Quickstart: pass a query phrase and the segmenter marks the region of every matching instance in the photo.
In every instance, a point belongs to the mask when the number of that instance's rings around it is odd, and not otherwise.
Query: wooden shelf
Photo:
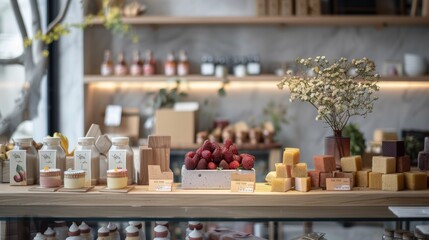
[[[326,15],[324,16],[316,16],[296,17],[298,16],[286,17],[280,16],[276,17],[262,16],[264,17],[253,16],[231,17],[232,16],[218,17],[196,17],[174,16],[147,16],[123,18],[124,23],[136,25],[257,25],[270,24],[293,25],[335,26],[378,26],[401,25],[429,25],[429,17],[423,17],[398,16],[392,15],[380,15],[376,16],[372,15],[364,16],[338,16]],[[100,25],[102,23],[99,19],[95,19],[93,23],[96,25]]]

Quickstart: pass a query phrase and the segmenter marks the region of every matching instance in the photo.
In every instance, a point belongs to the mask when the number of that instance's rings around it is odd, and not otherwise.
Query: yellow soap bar
[[[382,173],[374,172],[370,172],[369,175],[369,187],[370,189],[381,190],[382,188]]]
[[[307,164],[305,163],[297,163],[299,164],[295,164],[292,168],[292,172],[291,170],[292,177],[307,177],[308,175],[307,168]]]
[[[396,171],[396,159],[393,157],[378,156],[374,156],[372,160],[372,172],[385,173],[383,174],[395,173]]]
[[[295,190],[302,192],[306,192],[310,191],[311,187],[311,181],[310,177],[296,177],[295,180]]]
[[[357,155],[356,156],[352,156],[346,157],[341,158],[341,165],[342,171],[347,172],[356,172],[362,170],[362,161],[361,156]]]
[[[357,171],[357,176],[356,174],[357,181],[356,186],[359,187],[368,187],[369,185],[369,173],[372,171],[368,170],[360,170],[362,171]]]
[[[273,178],[271,182],[271,191],[274,192],[285,192],[291,189],[291,178]]]
[[[282,163],[275,163],[276,173],[276,177],[278,178],[282,178],[291,177],[289,176],[288,176],[287,172],[286,165]]]
[[[427,174],[424,172],[410,171],[412,172],[404,172],[405,178],[405,185],[407,189],[412,190],[418,190],[427,189]]]
[[[299,163],[300,157],[300,149],[298,148],[285,148],[283,155],[283,163],[287,165],[292,165],[292,166],[298,163]]]
[[[402,173],[393,173],[391,174],[383,174],[382,177],[382,190],[385,191],[399,191],[404,189],[404,174]]]

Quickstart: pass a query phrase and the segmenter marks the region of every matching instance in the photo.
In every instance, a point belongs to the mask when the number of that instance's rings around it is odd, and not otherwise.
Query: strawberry
[[[186,153],[185,157],[188,157],[193,158],[195,154],[195,152],[191,151],[187,153]]]
[[[219,168],[224,169],[229,169],[229,165],[225,160],[221,160],[221,162],[219,164]]]
[[[194,170],[197,164],[197,161],[193,158],[186,157],[184,163],[187,170]]]
[[[252,154],[243,153],[241,155],[240,153],[240,158],[241,156],[243,160],[244,157],[253,158],[251,159],[255,160],[255,156],[251,155]]]
[[[254,166],[255,157],[249,154],[240,154],[245,156],[242,156],[242,161],[241,163],[242,165],[245,170],[251,170]]]
[[[237,161],[237,162],[241,163],[242,159],[243,158],[239,155],[235,155],[234,153],[233,157],[233,161]]]
[[[208,150],[203,150],[202,153],[202,158],[207,159],[205,160],[210,160],[212,159],[212,155],[210,151]]]
[[[232,152],[228,150],[229,151],[227,151],[223,154],[223,158],[229,163],[232,161],[233,161],[233,154]]]
[[[217,163],[219,163],[222,159],[222,151],[220,147],[218,148],[217,148],[213,151],[212,156],[213,161]]]
[[[240,165],[240,163],[236,161],[233,161],[229,163],[229,168],[232,169],[237,169]]]
[[[228,148],[233,144],[232,140],[228,138],[228,140],[227,138],[224,142],[224,146],[227,148]]]
[[[236,146],[237,145],[231,145],[228,149],[234,154],[238,155],[238,150]]]
[[[213,162],[209,162],[207,167],[209,167],[207,168],[213,170],[217,169],[217,164]]]
[[[201,147],[196,150],[196,155],[200,157],[201,159],[203,149]]]
[[[200,170],[204,170],[207,169],[207,160],[203,158],[201,158],[196,167],[196,169]]]
[[[219,143],[213,141],[212,143],[211,141],[211,151],[212,153],[215,149],[220,148],[220,147]]]
[[[202,149],[205,150],[209,150],[210,151],[212,146],[211,142],[209,140],[205,140],[202,146]]]

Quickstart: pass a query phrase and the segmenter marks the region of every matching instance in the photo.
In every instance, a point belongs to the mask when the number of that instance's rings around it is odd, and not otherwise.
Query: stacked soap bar
[[[429,169],[429,137],[426,137],[425,140],[424,146],[424,150],[420,152],[419,151],[418,158],[418,166],[420,170],[423,170],[428,171]]]
[[[386,141],[382,141],[382,155],[388,157],[394,157],[396,162],[396,172],[399,173],[410,171],[410,166],[411,164],[410,157],[405,155],[405,148],[404,141],[394,140],[384,140]]]
[[[333,172],[336,171],[336,164],[334,156],[330,155],[317,155],[313,157],[313,158],[315,170],[314,171],[310,171],[309,174],[312,183],[312,187],[315,187],[326,188],[326,178],[332,178],[333,176]],[[318,185],[315,184],[318,183]]]
[[[341,158],[341,168],[344,173],[348,173],[352,174],[353,178],[351,179],[351,183],[352,187],[357,185],[357,179],[356,179],[358,175],[357,173],[362,170],[362,159],[360,155],[357,155],[353,156],[345,157]],[[361,179],[360,182],[362,183],[366,181],[368,181],[364,179]],[[366,176],[364,175],[359,175],[361,178]]]

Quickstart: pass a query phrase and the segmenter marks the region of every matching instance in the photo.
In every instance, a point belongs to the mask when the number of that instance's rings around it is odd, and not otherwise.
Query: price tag
[[[44,167],[52,168],[56,169],[56,150],[39,150],[39,170],[46,168]]]
[[[77,170],[84,170],[85,172],[85,187],[90,187],[91,185],[91,180],[92,176],[91,171],[91,150],[76,150],[74,156],[74,169]]]
[[[171,172],[161,172],[161,169],[159,165],[148,165],[149,186],[149,191],[166,192],[172,192],[173,177],[173,173]]]
[[[126,162],[126,157],[127,151],[125,150],[110,150],[108,156],[109,161],[108,168],[111,169],[116,169],[114,168],[121,169],[127,169]]]
[[[231,188],[230,188],[232,192],[250,193],[254,192],[255,186],[255,173],[254,171],[251,173],[245,173],[235,172],[231,173]]]
[[[27,185],[27,166],[26,151],[24,150],[12,150],[10,153],[10,185]]]
[[[350,178],[326,178],[326,186],[327,190],[336,191],[350,191],[351,189],[351,182]]]

